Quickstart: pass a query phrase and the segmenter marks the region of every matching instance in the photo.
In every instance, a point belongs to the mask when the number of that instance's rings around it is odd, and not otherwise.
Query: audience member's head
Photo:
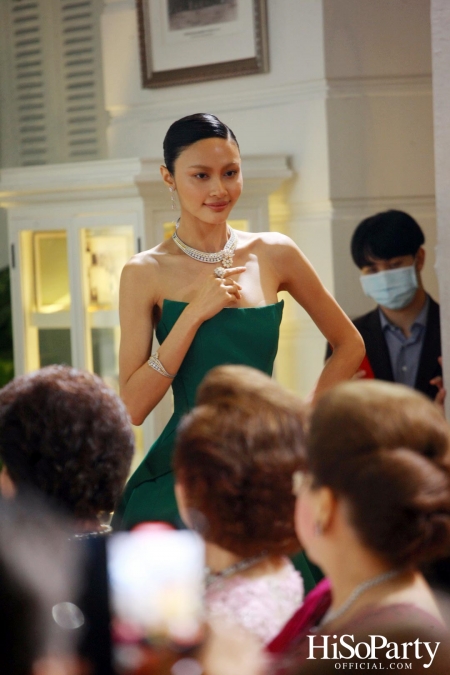
[[[101,513],[113,511],[127,477],[134,448],[133,432],[124,406],[116,394],[98,376],[66,366],[54,365],[17,378],[0,390],[0,457],[3,467],[0,483],[5,497],[25,489],[33,488],[43,493],[77,521],[96,522]]]
[[[410,256],[414,258],[425,241],[424,235],[419,225],[413,217],[403,211],[395,210],[389,210],[385,212],[378,213],[363,220],[354,231],[351,243],[351,251],[354,262],[361,270],[376,260],[387,260]]]
[[[0,670],[3,675],[27,675],[33,673],[53,673],[51,662],[55,667],[55,672],[65,675],[64,661],[71,654],[81,620],[75,615],[80,613],[72,601],[76,585],[77,552],[70,543],[68,531],[59,519],[52,513],[35,496],[23,495],[16,500],[0,500],[0,605],[4,619],[0,633]],[[42,668],[38,669],[38,663],[42,663]]]
[[[297,507],[297,520],[299,536],[309,555],[326,569],[327,531],[333,529],[332,523],[337,504],[341,504],[340,514],[347,522],[360,544],[389,567],[396,568],[416,567],[420,564],[448,554],[450,546],[450,477],[449,428],[439,409],[421,394],[405,386],[375,381],[356,381],[340,385],[323,396],[312,414],[308,440],[308,473],[304,478],[307,485],[300,489],[300,497]]]
[[[182,515],[189,525],[200,532],[205,540],[241,556],[257,555],[264,551],[270,554],[280,554],[298,549],[293,520],[294,498],[291,493],[291,473],[304,465],[304,407],[300,400],[266,375],[245,366],[223,366],[214,369],[207,375],[199,389],[196,408],[182,420],[179,430],[174,461],[178,494],[182,488]]]

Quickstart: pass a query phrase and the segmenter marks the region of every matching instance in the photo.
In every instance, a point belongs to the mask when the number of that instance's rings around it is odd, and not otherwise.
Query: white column
[[[352,318],[372,309],[375,304],[363,295],[358,279],[359,273],[350,256],[350,240],[355,228],[363,218],[391,208],[408,212],[416,218],[425,232],[427,257],[423,278],[427,291],[437,300],[437,283],[433,269],[435,235],[432,87],[431,77],[430,0],[409,0],[405,3],[386,0],[323,0],[326,74],[328,86],[327,119],[328,126],[330,199],[333,209],[332,227],[335,297]],[[441,6],[450,4],[447,0],[441,0]]]
[[[450,113],[450,3],[446,0],[431,0],[433,90],[435,151],[436,190],[437,230],[437,258],[436,267],[440,292],[441,310],[441,327],[444,374],[448,387],[450,374],[450,269],[449,265],[450,253]],[[447,396],[446,407],[447,417],[450,417],[450,396]]]

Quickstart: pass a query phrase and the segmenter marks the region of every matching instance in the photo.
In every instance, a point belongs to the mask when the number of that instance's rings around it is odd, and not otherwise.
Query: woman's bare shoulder
[[[122,276],[133,279],[136,278],[141,279],[151,277],[157,275],[161,264],[169,252],[165,242],[164,242],[151,249],[133,255],[125,265],[122,272]]]
[[[283,259],[294,251],[298,252],[298,248],[291,238],[284,234],[278,232],[271,231],[267,232],[261,232],[253,233],[245,232],[239,233],[239,237],[240,243],[243,248],[248,248],[249,252],[255,253],[259,256],[269,256],[274,262],[276,258]]]
[[[264,247],[283,246],[295,246],[294,242],[286,235],[282,233],[274,231],[268,231],[266,232],[239,232],[239,239],[242,245],[258,246],[262,248]]]
[[[122,271],[121,278],[121,298],[125,301],[133,303],[135,296],[139,296],[146,306],[154,306],[158,301],[160,297],[161,272],[164,267],[164,259],[170,254],[167,249],[166,242],[164,242],[153,248],[136,254],[127,262]]]

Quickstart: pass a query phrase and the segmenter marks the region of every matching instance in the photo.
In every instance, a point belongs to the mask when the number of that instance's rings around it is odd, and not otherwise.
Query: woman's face
[[[242,188],[241,160],[238,147],[234,141],[220,138],[209,138],[197,142],[186,148],[176,160],[174,171],[174,182],[181,208],[181,216],[188,214],[201,221],[212,224],[219,224],[227,219],[231,210],[241,194]]]

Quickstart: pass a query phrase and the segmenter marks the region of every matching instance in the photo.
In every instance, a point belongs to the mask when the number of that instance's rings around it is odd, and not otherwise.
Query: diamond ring
[[[220,267],[220,266],[214,269],[214,274],[216,278],[218,278],[223,279],[225,274],[226,270],[224,267]]]

